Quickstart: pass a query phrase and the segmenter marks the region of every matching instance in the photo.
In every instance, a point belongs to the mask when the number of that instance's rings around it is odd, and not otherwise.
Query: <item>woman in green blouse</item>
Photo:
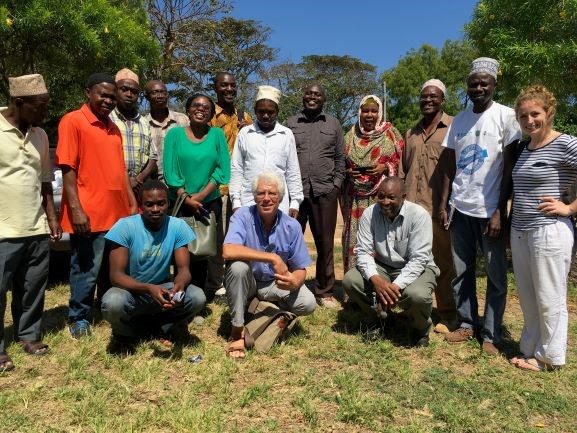
[[[170,190],[170,197],[172,201],[184,193],[189,194],[181,208],[181,216],[200,216],[205,210],[215,213],[217,224],[217,240],[218,252],[216,257],[209,259],[215,261],[218,265],[210,267],[215,269],[222,268],[222,247],[224,235],[222,224],[222,203],[218,186],[230,183],[230,159],[226,140],[221,128],[211,128],[208,124],[215,111],[215,104],[208,96],[201,94],[193,94],[186,102],[186,112],[189,118],[189,125],[185,127],[176,127],[169,130],[165,138],[163,159],[164,179]],[[192,283],[200,287],[206,287],[208,260],[191,260],[190,268],[192,277]],[[206,298],[210,298],[215,293],[208,293]]]

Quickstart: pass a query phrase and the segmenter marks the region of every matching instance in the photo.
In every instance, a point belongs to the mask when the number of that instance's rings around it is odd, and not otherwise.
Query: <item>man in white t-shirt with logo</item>
[[[456,276],[452,284],[460,323],[459,328],[445,336],[446,340],[453,343],[465,342],[475,336],[475,330],[479,329],[482,351],[496,356],[499,352],[496,346],[502,337],[502,322],[506,301],[507,287],[504,224],[508,199],[511,191],[512,147],[507,146],[522,136],[513,110],[492,100],[496,86],[499,63],[494,59],[482,57],[473,61],[467,81],[467,93],[474,107],[457,114],[443,142],[443,146],[453,151],[448,153],[454,172],[446,174],[439,213],[439,221],[450,230],[453,257]],[[486,298],[483,321],[479,321],[475,269],[478,246],[484,254],[487,282]]]

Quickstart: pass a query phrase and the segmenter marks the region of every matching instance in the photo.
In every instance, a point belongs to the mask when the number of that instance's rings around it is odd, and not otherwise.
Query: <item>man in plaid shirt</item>
[[[138,76],[129,69],[123,68],[115,75],[117,106],[110,115],[111,120],[115,123],[121,132],[123,144],[125,163],[133,190],[137,193],[140,187],[152,174],[157,172],[157,165],[158,157],[156,148],[153,144],[148,121],[138,112],[138,99],[140,92]]]

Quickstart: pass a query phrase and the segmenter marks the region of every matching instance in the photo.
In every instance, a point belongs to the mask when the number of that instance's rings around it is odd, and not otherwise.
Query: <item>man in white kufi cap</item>
[[[438,216],[444,181],[444,168],[447,150],[441,145],[454,118],[443,111],[446,89],[445,85],[441,80],[433,78],[425,82],[420,89],[419,105],[422,118],[417,124],[407,131],[399,173],[400,177],[404,178],[407,190],[407,200],[417,203],[427,210],[431,214],[433,226],[433,252],[434,260],[440,271],[435,292],[437,311],[440,320],[434,328],[435,332],[442,333],[447,333],[453,330],[456,325],[456,312],[451,283],[454,275],[449,233],[439,223]]]
[[[477,330],[482,340],[481,349],[490,356],[499,354],[498,346],[502,338],[502,324],[507,292],[505,241],[503,233],[511,182],[512,160],[511,143],[522,136],[513,110],[492,100],[497,82],[499,64],[495,59],[481,57],[473,60],[467,80],[467,91],[472,107],[458,114],[451,125],[443,144],[448,150],[451,158],[450,170],[444,186],[443,199],[439,209],[439,220],[450,229],[456,276],[453,283],[459,326],[455,331],[445,335],[445,339],[452,343],[464,342],[474,337]],[[482,321],[477,310],[475,267],[478,247],[484,253],[487,278],[486,300]]]
[[[10,99],[8,106],[0,108],[0,196],[3,200],[2,215],[0,219],[0,316],[3,317],[6,306],[6,293],[11,286],[13,294],[12,310],[14,327],[14,338],[27,354],[40,355],[48,352],[48,346],[41,341],[41,322],[44,305],[44,294],[48,279],[50,239],[57,240],[61,237],[61,230],[55,210],[52,193],[52,169],[49,157],[49,145],[46,133],[40,126],[45,119],[50,98],[42,76],[38,74],[8,78]],[[14,369],[14,364],[6,352],[3,320],[0,324],[0,373]]]
[[[281,92],[273,86],[265,85],[259,86],[255,100],[255,113],[258,120],[252,125],[245,126],[239,133],[233,152],[231,163],[231,180],[229,186],[229,191],[232,202],[233,211],[239,207],[255,204],[251,188],[251,181],[264,171],[273,171],[281,175],[285,182],[287,192],[284,196],[279,209],[294,218],[298,217],[298,210],[303,199],[303,193],[301,177],[296,150],[295,140],[291,130],[277,122]]]

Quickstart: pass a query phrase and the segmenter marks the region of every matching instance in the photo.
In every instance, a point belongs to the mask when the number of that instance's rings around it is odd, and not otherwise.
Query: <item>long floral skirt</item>
[[[353,193],[343,193],[340,197],[340,206],[343,218],[342,247],[343,264],[345,273],[350,269],[356,266],[356,258],[354,254],[354,248],[356,244],[357,236],[357,231],[360,219],[365,209],[376,202],[376,196],[360,196]]]

